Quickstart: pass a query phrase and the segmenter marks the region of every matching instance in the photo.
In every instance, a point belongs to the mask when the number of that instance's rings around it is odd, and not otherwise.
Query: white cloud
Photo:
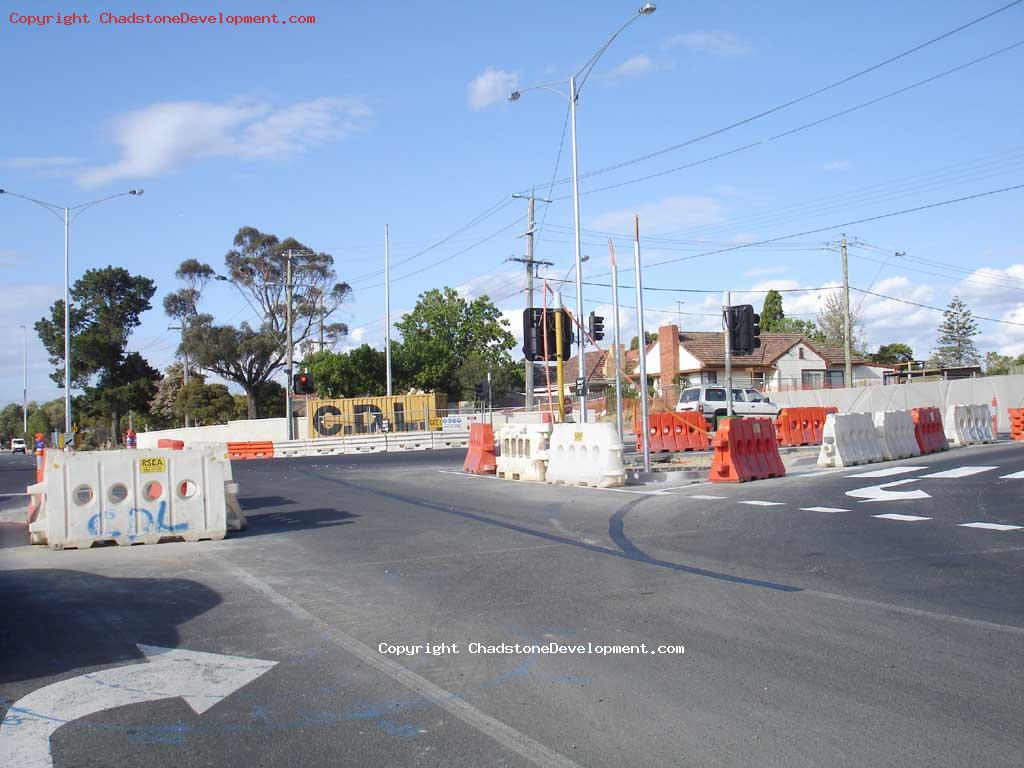
[[[505,297],[514,290],[524,285],[524,271],[503,271],[477,277],[457,286],[455,290],[463,299],[472,300],[486,294],[492,302]]]
[[[471,80],[467,86],[467,104],[471,110],[478,111],[503,100],[519,85],[519,74],[510,72],[490,66]]]
[[[852,169],[852,163],[847,160],[835,160],[824,163],[821,169],[828,171],[844,171]]]
[[[696,53],[700,53],[720,58],[730,58],[750,55],[754,50],[751,43],[727,32],[719,31],[695,31],[676,35],[668,39],[665,44],[666,48],[682,47]]]
[[[653,72],[672,68],[673,64],[670,60],[656,61],[646,54],[638,54],[625,60],[601,78],[605,80],[616,80],[640,76]]]
[[[986,306],[1004,308],[1024,301],[1024,264],[1014,264],[1006,268],[995,268],[985,267],[977,269],[958,285],[956,291],[965,301],[982,303]]]
[[[721,205],[713,198],[706,196],[693,196],[682,195],[669,197],[657,202],[644,205],[634,209],[626,209],[604,213],[596,217],[589,228],[617,232],[631,232],[633,228],[633,219],[634,213],[639,215],[641,235],[645,232],[654,233],[718,223],[724,219],[724,213]]]
[[[79,183],[88,186],[100,185],[117,179],[150,177],[174,170],[194,160],[206,157],[250,157],[281,156],[305,150],[331,140],[339,140],[364,127],[373,113],[360,99],[324,97],[279,108],[260,102],[234,101],[222,104],[196,101],[161,102],[119,116],[110,121],[109,130],[113,142],[120,146],[121,157],[113,163],[88,169],[79,175]]]

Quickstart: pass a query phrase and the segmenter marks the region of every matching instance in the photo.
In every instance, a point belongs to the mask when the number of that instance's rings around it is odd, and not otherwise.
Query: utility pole
[[[512,197],[518,199],[525,198],[528,202],[528,211],[527,230],[522,236],[527,238],[527,250],[526,257],[513,257],[508,260],[526,264],[526,282],[527,308],[531,310],[534,306],[534,279],[537,265],[548,266],[554,266],[551,261],[535,261],[534,256],[535,210],[535,194],[531,191],[530,195],[513,194]],[[534,376],[533,361],[527,360],[525,364],[525,406],[528,411],[533,409]],[[550,203],[549,199],[541,198],[541,202]]]
[[[847,238],[844,232],[841,242],[841,254],[844,296],[843,300],[844,322],[844,360],[845,364],[844,387],[853,387],[852,372],[852,349],[850,303],[847,250]]]
[[[293,400],[292,388],[293,384],[293,348],[292,291],[293,287],[292,280],[292,264],[293,252],[289,249],[286,253],[286,302],[287,352],[286,397],[286,408],[287,440],[294,440],[294,434],[292,414]]]
[[[385,224],[384,270],[385,290],[385,311],[386,333],[386,396],[392,397],[391,337],[390,306],[389,250],[389,225]]]
[[[555,318],[556,364],[556,377],[558,397],[558,405],[559,423],[565,423],[564,390],[563,359],[564,350],[563,339],[563,307],[560,291],[555,291]]]
[[[613,321],[613,339],[614,349],[613,356],[616,403],[616,424],[619,441],[623,443],[623,415],[621,369],[622,369],[618,293],[617,263],[613,241],[609,238],[609,251],[612,283]]]
[[[730,310],[731,302],[731,291],[723,291],[723,305],[722,312],[724,332],[724,355],[726,386],[726,401],[727,417],[733,417],[732,382],[732,371],[731,360],[732,356],[731,343],[731,314]]]

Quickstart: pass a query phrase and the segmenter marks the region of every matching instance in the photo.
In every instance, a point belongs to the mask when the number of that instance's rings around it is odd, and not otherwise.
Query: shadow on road
[[[244,512],[272,507],[294,504],[293,500],[279,496],[247,497],[244,496],[239,499]]]
[[[276,512],[267,512],[256,515],[247,515],[248,527],[246,531],[231,534],[231,538],[241,538],[313,529],[323,529],[352,523],[360,515],[331,508],[317,508],[304,510],[292,510]]]
[[[220,604],[222,598],[211,589],[195,581],[178,578],[110,578],[81,571],[61,569],[0,570],[0,684],[57,675],[70,671],[140,659],[136,643],[177,648],[179,637],[177,627]]]

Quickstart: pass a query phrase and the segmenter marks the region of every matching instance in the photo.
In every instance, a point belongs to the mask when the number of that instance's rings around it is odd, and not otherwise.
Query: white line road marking
[[[1001,476],[1001,479],[1024,479],[1024,471],[1021,471]]]
[[[889,491],[888,488],[915,482],[917,478],[911,478],[852,490],[846,492],[847,496],[862,499],[861,503],[887,501],[909,500],[931,498],[930,494],[918,489],[911,491]]]
[[[923,478],[944,479],[961,478],[988,471],[998,469],[996,466],[964,466],[948,470],[924,475],[920,476]]]
[[[927,467],[915,466],[900,466],[898,467],[892,467],[854,474],[847,475],[847,477],[856,478],[880,478],[920,471],[927,469]]]
[[[820,506],[801,508],[801,511],[806,511],[826,513],[833,513],[848,512],[849,510],[841,508],[837,508]]]
[[[758,506],[775,506],[784,505],[784,502],[767,501],[753,500],[747,501],[740,501],[739,503],[747,505]]]
[[[703,494],[696,494],[692,495],[688,495],[681,498],[701,500],[717,500],[726,499],[726,496],[711,495]]]
[[[1024,526],[1019,526],[980,522],[973,522],[971,523],[961,524],[957,527],[963,527],[999,531],[1005,531],[1020,530],[1024,529]]]
[[[305,625],[325,636],[352,655],[478,730],[535,765],[556,768],[579,768],[578,764],[499,720],[477,709],[461,698],[378,652],[347,633],[325,622],[297,603],[274,589],[258,577],[239,566],[221,560],[221,565],[265,599],[290,613]]]
[[[911,522],[930,520],[933,518],[908,515],[904,515],[892,513],[888,513],[886,514],[874,515],[875,518],[898,521]]]

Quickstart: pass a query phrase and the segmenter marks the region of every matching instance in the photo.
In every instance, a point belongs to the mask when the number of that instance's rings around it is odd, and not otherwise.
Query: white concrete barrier
[[[844,467],[881,461],[884,457],[882,444],[871,413],[849,413],[841,414],[829,413],[823,428],[823,438],[818,460],[818,466],[835,467]]]
[[[499,451],[496,462],[496,473],[498,478],[544,482],[546,477],[549,444],[552,427],[550,423],[523,423],[508,423],[499,428],[497,436]]]
[[[449,448],[464,448],[468,446],[469,439],[468,432],[415,431],[411,432],[380,433],[329,438],[308,439],[287,441],[273,441],[274,458],[301,457],[387,452],[400,452],[416,450],[439,450]]]
[[[88,547],[97,542],[113,541],[120,545],[156,543],[165,538],[178,538],[188,541],[223,538],[228,527],[228,484],[232,484],[229,461],[216,458],[211,450],[178,451],[154,449],[73,453],[48,452],[44,480],[29,487],[29,493],[40,494],[45,501],[36,522],[29,524],[33,541],[48,544],[55,549]]]
[[[623,460],[623,447],[617,436],[614,424],[589,422],[584,424],[567,423],[554,425],[551,434],[546,482],[553,484],[582,485],[596,487],[619,487],[625,485],[625,472]]]
[[[906,410],[899,411],[879,411],[874,414],[874,422],[881,442],[883,458],[889,460],[911,457],[920,455],[920,450],[915,437],[915,431],[912,413]]]
[[[994,442],[995,438],[992,431],[992,415],[988,405],[978,404],[963,405],[952,404],[947,409],[944,421],[945,433],[950,442],[955,446]]]

